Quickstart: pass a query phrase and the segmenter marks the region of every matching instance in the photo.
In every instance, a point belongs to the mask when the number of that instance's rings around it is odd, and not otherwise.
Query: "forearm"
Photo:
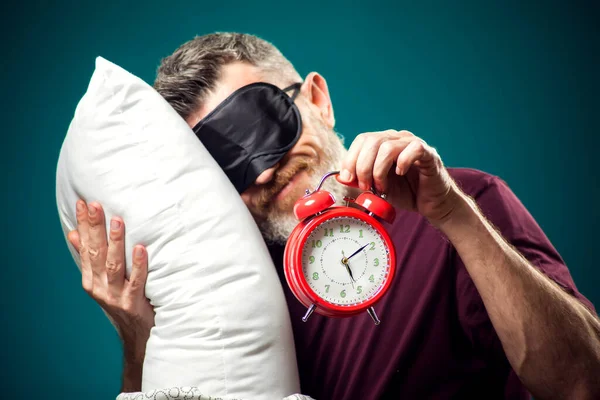
[[[473,200],[460,193],[458,205],[447,219],[436,225],[448,238],[456,249],[481,296],[492,323],[500,339],[509,362],[528,389],[538,398],[572,398],[578,391],[595,390],[597,396],[600,390],[597,376],[600,369],[600,325],[596,317],[583,306],[535,268],[511,246],[504,239],[484,217]]]
[[[123,372],[121,391],[122,393],[141,392],[143,361],[131,360],[125,358]]]
[[[146,344],[148,340],[149,330],[144,329],[140,329],[141,324],[130,325],[126,335],[121,335],[123,343],[124,357],[124,361],[122,383],[121,392],[128,393],[141,391],[143,366],[145,356]],[[139,321],[135,318],[134,321]]]

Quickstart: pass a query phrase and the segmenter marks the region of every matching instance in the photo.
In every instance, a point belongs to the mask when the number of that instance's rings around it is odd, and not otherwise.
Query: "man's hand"
[[[369,190],[373,186],[379,191],[388,194],[387,199],[396,207],[418,212],[433,223],[438,223],[448,217],[456,207],[461,198],[459,190],[447,171],[435,149],[408,131],[387,130],[382,132],[366,133],[358,135],[351,145],[342,166],[338,180],[342,183],[357,186],[364,190]]]
[[[154,310],[145,295],[145,288],[148,266],[147,252],[144,247],[139,245],[134,248],[132,269],[129,279],[125,278],[124,222],[119,218],[112,218],[110,226],[110,232],[107,239],[104,213],[99,203],[90,203],[88,207],[81,199],[77,204],[77,230],[71,231],[68,236],[70,242],[80,254],[81,261],[82,284],[84,289],[107,313],[114,321],[123,342],[126,364],[123,391],[141,390],[141,369],[145,353],[145,347],[154,323]]]
[[[342,183],[368,190],[372,186],[388,194],[388,200],[396,207],[418,212],[445,234],[456,250],[480,295],[509,362],[528,390],[537,398],[599,398],[600,388],[597,377],[600,364],[600,324],[596,316],[542,273],[512,246],[483,215],[474,200],[462,193],[448,173],[436,151],[410,132],[386,131],[360,134],[351,145],[338,179]]]

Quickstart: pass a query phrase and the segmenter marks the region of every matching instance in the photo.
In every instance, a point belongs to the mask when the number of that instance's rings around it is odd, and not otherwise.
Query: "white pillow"
[[[61,150],[57,172],[57,204],[64,233],[76,228],[75,203],[78,198],[103,204],[108,226],[111,216],[122,216],[126,225],[127,276],[131,270],[131,253],[134,245],[140,243],[147,246],[150,259],[146,293],[156,311],[155,325],[148,341],[144,363],[142,391],[178,386],[196,386],[207,395],[255,399],[283,398],[299,391],[298,375],[290,321],[281,285],[265,244],[252,217],[231,183],[185,122],[151,86],[119,67],[99,57],[88,89],[78,105]],[[80,269],[79,255],[68,245]]]

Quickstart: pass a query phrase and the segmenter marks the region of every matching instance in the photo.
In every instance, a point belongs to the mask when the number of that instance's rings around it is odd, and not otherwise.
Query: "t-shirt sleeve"
[[[487,184],[476,193],[472,194],[486,218],[496,227],[506,240],[514,246],[532,265],[560,286],[563,290],[571,295],[593,312],[595,312],[593,304],[578,291],[565,263],[535,220],[505,182],[496,177],[486,175]],[[456,254],[455,263],[457,275],[456,287],[457,303],[459,318],[464,331],[474,346],[484,352],[492,353],[496,355],[503,354],[500,342],[494,330],[481,298],[461,259]]]

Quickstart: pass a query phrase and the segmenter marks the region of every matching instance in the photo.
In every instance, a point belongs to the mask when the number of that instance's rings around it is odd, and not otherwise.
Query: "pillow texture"
[[[99,57],[87,91],[78,104],[61,149],[57,169],[56,191],[59,216],[65,235],[76,227],[75,205],[77,200],[98,201],[105,209],[107,228],[112,215],[122,216],[126,226],[126,275],[130,275],[132,247],[139,243],[148,247],[149,271],[145,292],[156,311],[155,324],[147,344],[142,391],[178,386],[192,386],[211,396],[251,399],[276,399],[299,392],[298,374],[290,321],[281,285],[263,239],[249,211],[223,172],[185,122],[150,85],[116,65]],[[68,245],[77,264],[81,268],[78,252]]]

